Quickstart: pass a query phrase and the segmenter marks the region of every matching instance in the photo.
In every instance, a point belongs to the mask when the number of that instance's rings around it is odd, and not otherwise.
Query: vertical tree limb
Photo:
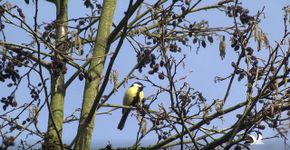
[[[55,127],[54,127],[51,119],[49,119],[48,124],[48,132],[47,130],[49,141],[49,147],[53,147],[55,149],[63,149],[61,143],[57,142],[60,140],[58,136],[59,133],[60,137],[62,135],[63,125],[64,100],[65,95],[64,80],[64,73],[61,72],[58,76],[53,72],[51,72],[51,105],[50,103],[51,110],[51,114],[50,114],[54,121],[55,125]],[[56,33],[57,37],[56,41],[57,49],[64,53],[66,52],[66,48],[65,43],[67,38],[68,28],[67,22],[68,18],[68,8],[67,6],[68,0],[57,0],[55,1],[56,11]],[[59,54],[55,53],[55,60],[53,61],[60,60],[59,62],[63,63],[63,67],[65,64],[62,57],[61,58]]]
[[[110,34],[114,13],[116,5],[116,0],[106,0],[104,2],[101,14],[100,23],[99,23],[97,36],[95,40],[95,46],[93,50],[93,54],[88,73],[88,78],[86,81],[83,100],[82,108],[78,131],[75,143],[75,149],[90,149],[91,140],[92,136],[94,123],[94,118],[89,124],[85,124],[85,121],[92,106],[95,98],[97,95],[98,87],[100,83],[101,77],[103,70],[104,64],[107,48],[107,41]]]

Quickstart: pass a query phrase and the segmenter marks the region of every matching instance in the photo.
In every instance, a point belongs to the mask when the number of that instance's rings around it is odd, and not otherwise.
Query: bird
[[[127,90],[123,98],[123,105],[126,106],[137,106],[141,104],[144,100],[144,95],[143,88],[145,87],[142,83],[138,82],[134,82]],[[122,111],[122,116],[120,120],[117,128],[120,130],[122,130],[123,129],[127,118],[130,112],[130,109],[128,108],[123,108]]]
[[[252,141],[250,145],[259,145],[264,144],[262,141],[262,135],[261,134],[257,134],[257,137],[253,136],[255,135],[248,134],[251,138],[253,141],[253,143]]]

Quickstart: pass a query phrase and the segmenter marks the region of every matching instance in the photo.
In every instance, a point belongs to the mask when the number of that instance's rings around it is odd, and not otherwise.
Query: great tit
[[[142,83],[138,82],[135,82],[128,88],[123,98],[123,105],[126,106],[136,106],[141,104],[141,103],[144,99],[144,95],[143,88],[145,87]],[[122,117],[118,125],[118,129],[121,130],[123,129],[127,118],[130,112],[130,109],[124,108],[122,110]]]

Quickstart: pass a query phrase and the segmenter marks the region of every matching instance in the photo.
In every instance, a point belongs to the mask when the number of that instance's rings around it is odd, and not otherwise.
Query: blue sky
[[[187,64],[184,70],[180,70],[179,78],[192,71],[191,75],[187,78],[187,82],[191,83],[196,90],[202,91],[210,103],[213,99],[222,98],[225,92],[225,87],[228,82],[214,83],[214,76],[228,76],[232,71],[231,63],[238,57],[229,46],[227,52],[225,59],[222,61],[219,56],[217,37],[214,44],[208,45],[207,48],[201,48],[196,55],[194,45],[192,51],[185,48],[188,54],[186,60]],[[136,138],[137,124],[135,118],[129,117],[123,131],[117,130],[117,124],[121,116],[121,111],[119,110],[107,115],[98,115],[96,118],[94,134],[92,146],[104,147],[109,142],[114,145],[123,146],[127,146],[133,144]],[[260,27],[267,33],[271,43],[281,38],[283,31],[282,25],[283,17],[282,12],[282,7],[289,4],[289,0],[243,0],[243,7],[250,9],[250,14],[254,14],[265,6],[265,19],[262,19]],[[119,80],[121,81],[132,67],[137,63],[133,49],[126,43],[125,43],[118,58],[114,67],[119,73]],[[67,91],[65,103],[65,116],[68,116],[74,110],[80,107],[82,102],[82,90],[85,82],[76,80]],[[210,27],[227,26],[232,24],[233,20],[226,17],[220,11],[203,11],[196,14],[192,15],[193,20],[198,21],[204,19],[209,20]],[[54,20],[55,10],[54,6],[44,1],[39,1],[39,23],[43,22],[47,23]],[[84,8],[82,0],[69,0],[69,18],[73,18],[89,14],[89,10]],[[30,37],[23,32],[7,26],[6,33],[7,37],[7,41],[11,41],[19,43],[25,43],[30,41]],[[240,83],[234,85],[228,102],[226,106],[230,106],[245,98],[244,93],[245,87]],[[24,1],[20,0],[12,0],[11,2],[21,7],[25,13],[27,22],[32,25],[33,11],[33,5],[25,5]],[[69,143],[76,134],[77,123],[72,123],[64,126],[63,138],[65,142]],[[124,1],[119,1],[114,19],[115,24],[122,18],[123,12],[126,6]],[[125,88],[121,87],[117,93],[112,96],[108,103],[121,104],[123,95]],[[25,89],[26,85],[22,85],[22,88],[18,91],[16,97],[20,103],[28,102],[22,97],[30,97]],[[42,131],[46,131],[47,123],[47,112],[46,110],[41,113],[39,125]],[[236,120],[236,118],[232,116],[225,119],[225,122],[215,121],[215,123],[225,125]],[[147,137],[146,141],[143,145],[152,144],[157,137],[152,134]],[[282,141],[279,139],[271,142],[265,141],[266,145],[276,143],[279,149],[283,149]],[[153,94],[156,89],[148,85],[144,90],[145,94],[149,95]],[[268,129],[262,133],[265,137],[273,134],[272,130]],[[11,90],[5,88],[3,92],[0,92],[0,97],[5,95]],[[162,96],[158,102],[166,104],[166,96]],[[164,81],[159,81],[151,77],[157,82],[162,85],[167,83]],[[212,1],[204,1],[201,6],[214,2]],[[261,149],[262,146],[255,146],[254,149]],[[107,92],[111,90],[112,86],[108,86]],[[36,77],[34,83],[40,82]],[[135,74],[142,77],[136,70]],[[254,42],[252,47],[257,47]],[[6,86],[0,85],[1,89]],[[68,72],[68,76],[72,73],[73,72]],[[129,81],[130,84],[135,81]],[[149,70],[145,69],[145,73]],[[100,109],[104,111],[108,109]]]

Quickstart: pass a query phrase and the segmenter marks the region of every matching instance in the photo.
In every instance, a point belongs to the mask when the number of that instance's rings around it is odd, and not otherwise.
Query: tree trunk
[[[98,93],[97,93],[101,78],[106,57],[107,45],[107,39],[110,34],[114,12],[116,5],[116,0],[105,0],[103,6],[97,34],[95,41],[95,46],[93,51],[93,55],[91,60],[89,69],[88,73],[88,77],[86,81],[83,100],[82,108],[78,131],[75,143],[75,149],[80,150],[86,150],[90,149],[91,140],[93,131],[94,123],[94,117],[90,124],[85,124],[86,118]]]
[[[48,143],[49,149],[62,149],[62,145],[61,139],[63,127],[63,122],[64,100],[65,95],[64,82],[64,74],[63,69],[65,69],[65,64],[62,57],[57,53],[55,53],[55,59],[54,57],[53,63],[60,63],[62,67],[62,71],[58,72],[51,72],[51,101],[50,106],[51,112],[48,123],[48,132],[47,130],[49,142]],[[67,6],[68,0],[55,0],[54,3],[56,7],[56,37],[57,35],[56,44],[56,48],[65,54],[67,49],[65,45],[67,39],[68,27],[67,23],[68,17],[68,11]]]

